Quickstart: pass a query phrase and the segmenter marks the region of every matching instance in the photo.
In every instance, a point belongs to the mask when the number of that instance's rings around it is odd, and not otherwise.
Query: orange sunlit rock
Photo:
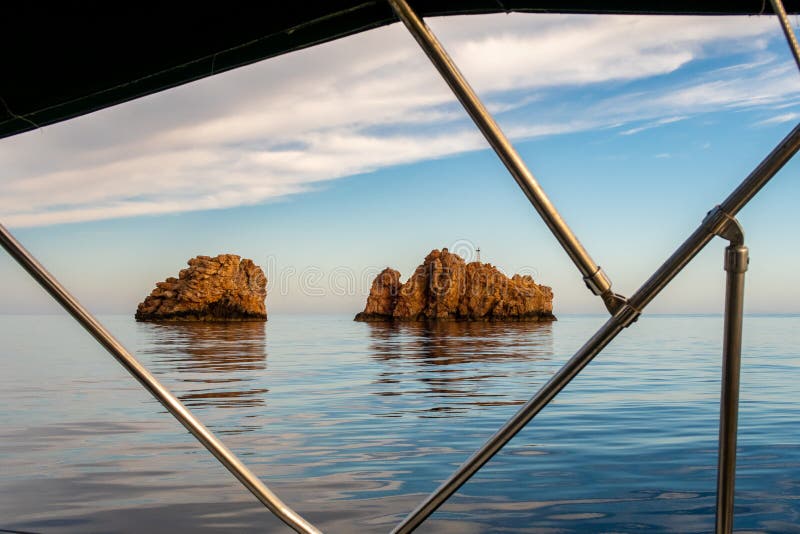
[[[182,321],[265,321],[267,317],[265,303],[267,279],[262,269],[251,261],[232,254],[221,254],[216,257],[198,256],[188,261],[189,267],[180,271],[178,278],[171,277],[162,282],[158,282],[155,289],[138,307],[135,316],[137,321],[177,320]]]
[[[465,320],[469,321],[500,320],[555,321],[553,314],[553,293],[550,287],[536,284],[531,276],[515,275],[509,278],[489,263],[472,262],[468,264],[460,257],[444,248],[430,253],[405,284],[401,283],[399,271],[388,268],[381,272],[373,282],[364,311],[355,316],[357,321],[380,321]]]

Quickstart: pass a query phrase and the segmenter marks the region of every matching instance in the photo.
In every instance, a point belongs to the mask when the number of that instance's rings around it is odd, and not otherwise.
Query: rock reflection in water
[[[547,368],[553,354],[553,325],[549,322],[443,322],[439,323],[368,323],[371,354],[378,360],[387,364],[374,383],[379,387],[375,393],[382,396],[408,395],[425,397],[429,405],[416,411],[423,417],[444,417],[466,412],[475,407],[523,404],[527,399],[510,392],[503,384],[510,374],[531,376],[531,383],[541,383],[548,373]],[[393,411],[379,415],[398,417],[403,413]]]
[[[224,408],[262,406],[266,405],[264,397],[269,389],[254,387],[254,383],[266,368],[266,337],[265,324],[260,322],[214,323],[197,322],[193,323],[143,323],[138,326],[147,342],[143,352],[151,357],[153,371],[160,374],[173,374],[182,387],[176,392],[181,400],[189,407],[215,406]]]

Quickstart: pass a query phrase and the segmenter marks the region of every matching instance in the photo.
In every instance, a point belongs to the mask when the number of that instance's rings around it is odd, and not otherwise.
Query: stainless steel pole
[[[798,46],[798,42],[788,19],[782,0],[770,0],[773,10],[778,17],[782,28],[798,68],[800,69],[800,47]]]
[[[702,249],[705,245],[726,228],[731,219],[783,166],[800,148],[800,125],[797,125],[720,206],[709,212],[701,224],[667,260],[640,288],[575,354],[536,394],[445,481],[416,508],[394,529],[393,533],[409,533],[415,529],[498,452],[523,428],[620,332],[635,321],[642,310]]]
[[[170,392],[107,331],[98,320],[94,317],[18,242],[4,226],[0,225],[0,245],[79,323],[132,375],[210,452],[260,501],[285,523],[299,533],[318,534],[320,531],[292,510],[273,493],[208,429]]]
[[[738,415],[742,338],[743,307],[745,275],[749,260],[747,247],[743,245],[743,232],[737,231],[737,238],[725,249],[726,291],[720,412],[716,523],[716,534],[731,534],[733,529]]]
[[[593,293],[600,296],[611,313],[615,312],[625,300],[614,294],[611,288],[611,282],[602,270],[594,261],[563,219],[512,145],[490,114],[435,36],[427,26],[416,14],[405,0],[388,0],[395,12],[422,48],[516,181],[543,220],[580,271],[587,286]]]

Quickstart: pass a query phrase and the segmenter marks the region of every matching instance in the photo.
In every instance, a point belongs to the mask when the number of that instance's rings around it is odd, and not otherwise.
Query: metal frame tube
[[[588,288],[595,294],[603,297],[604,302],[611,313],[617,310],[623,302],[623,298],[616,298],[611,289],[611,282],[602,270],[591,257],[566,223],[514,148],[430,29],[404,0],[388,0],[389,4],[429,58],[518,184],[534,207],[581,273]]]
[[[273,493],[209,430],[130,353],[124,346],[53,277],[11,234],[4,226],[0,225],[0,245],[79,323],[154,397],[263,504],[285,523],[297,532],[309,534],[317,534],[321,532],[281,501],[279,497]]]
[[[798,68],[800,69],[800,47],[787,16],[782,0],[770,0],[773,10],[778,17],[782,28]]]
[[[700,225],[651,277],[640,288],[621,309],[616,312],[536,394],[445,481],[402,521],[392,532],[397,533],[408,533],[414,530],[498,452],[523,428],[620,332],[635,321],[642,310],[700,251],[709,242],[727,226],[730,220],[789,160],[800,148],[800,125],[797,125],[780,143],[728,197],[717,209],[712,210]]]
[[[731,534],[733,530],[738,414],[742,337],[743,307],[745,275],[749,261],[747,248],[740,243],[732,243],[725,251],[726,289],[720,411],[716,522],[716,534]]]

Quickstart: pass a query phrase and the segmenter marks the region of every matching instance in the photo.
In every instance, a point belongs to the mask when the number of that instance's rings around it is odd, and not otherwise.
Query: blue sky
[[[579,275],[405,30],[394,25],[256,64],[64,123],[0,141],[0,220],[94,312],[131,314],[156,281],[176,274],[190,256],[228,252],[250,257],[266,269],[270,284],[267,303],[270,313],[359,311],[373,276],[385,266],[397,267],[406,278],[429,250],[447,246],[469,256],[480,245],[483,257],[508,273],[523,272],[554,288],[556,313],[603,311],[600,302],[584,288]],[[632,293],[716,204],[720,202],[794,126],[800,117],[800,81],[776,20],[769,17],[606,17],[543,15],[496,15],[433,19],[429,21],[584,245],[624,295]],[[791,162],[741,215],[752,254],[746,309],[752,312],[800,312],[791,267],[800,260],[797,242],[798,163]],[[650,308],[657,312],[721,312],[723,241],[715,241]],[[0,259],[0,313],[54,311],[55,307],[5,254]]]

